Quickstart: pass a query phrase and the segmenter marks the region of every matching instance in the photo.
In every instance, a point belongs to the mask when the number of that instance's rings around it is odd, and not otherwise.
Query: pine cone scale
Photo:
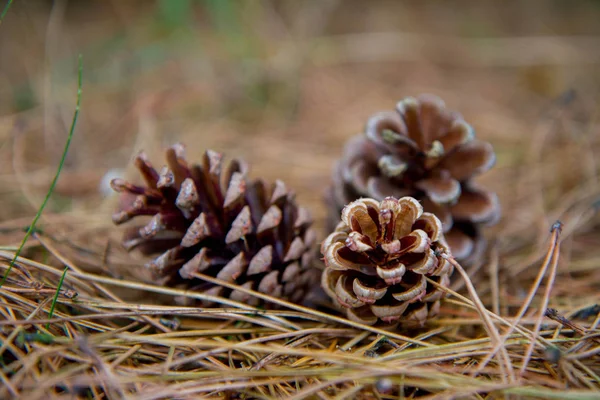
[[[426,147],[427,133],[423,131],[421,125],[421,119],[419,113],[419,103],[417,99],[411,97],[410,96],[397,104],[397,110],[404,120],[409,138],[414,141],[419,149],[422,149]]]
[[[416,188],[422,190],[433,203],[440,204],[450,204],[456,201],[461,195],[461,188],[460,184],[457,180],[447,177],[441,177],[439,178],[428,178],[418,181],[415,185]]]
[[[147,159],[147,156],[143,153],[139,153],[134,162],[135,166],[140,172],[145,183],[149,189],[157,190],[157,183],[159,179],[159,175]]]
[[[463,259],[467,259],[471,254],[478,254],[477,247],[481,242],[480,240],[476,240],[476,235],[469,236],[463,232],[459,229],[451,230],[445,235],[448,244],[453,251],[453,255],[457,258]]]
[[[495,154],[492,147],[489,143],[478,141],[471,141],[462,145],[452,152],[447,155],[440,163],[437,169],[448,171],[453,178],[458,181],[462,181],[467,179],[474,175],[482,173],[490,169],[495,163]]]
[[[476,223],[490,224],[495,222],[498,217],[498,202],[497,198],[494,194],[481,190],[471,186],[465,190],[456,204],[450,206],[449,210],[455,220],[470,221]]]

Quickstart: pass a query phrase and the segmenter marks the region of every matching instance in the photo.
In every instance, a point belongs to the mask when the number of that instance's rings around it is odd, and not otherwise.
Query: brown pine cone
[[[342,159],[335,165],[332,185],[328,191],[327,200],[331,209],[330,215],[338,215],[345,204],[362,197],[369,197],[380,200],[388,196],[400,197],[411,196],[419,200],[426,211],[433,213],[441,219],[446,238],[456,258],[467,264],[475,262],[485,249],[485,241],[481,233],[481,226],[495,223],[500,216],[500,208],[496,195],[475,185],[470,178],[491,168],[495,162],[495,154],[490,143],[475,140],[473,128],[466,123],[460,114],[448,110],[442,100],[433,95],[423,95],[416,98],[408,97],[397,104],[395,111],[382,112],[371,117],[367,123],[365,133],[352,138],[346,145]],[[330,220],[328,228],[333,229],[334,225]]]
[[[147,265],[156,279],[164,283],[181,286],[213,295],[223,296],[253,305],[260,304],[256,298],[193,278],[193,272],[199,272],[264,293],[297,302],[302,300],[309,287],[318,281],[318,270],[311,268],[312,248],[316,239],[308,210],[296,206],[295,197],[280,180],[270,186],[261,180],[249,181],[246,176],[248,167],[244,162],[234,160],[224,167],[221,154],[209,150],[205,154],[201,165],[187,163],[184,158],[184,147],[178,143],[166,151],[167,165],[158,173],[142,153],[134,161],[145,182],[145,186],[134,185],[117,178],[110,183],[113,189],[126,195],[119,211],[114,214],[113,221],[118,225],[138,216],[152,216],[147,225],[132,227],[126,231],[123,243],[128,250],[139,248],[144,254],[163,253]]]
[[[440,300],[445,293],[425,280],[429,277],[445,288],[448,284],[454,267],[441,255],[450,253],[443,234],[441,221],[432,213],[424,213],[421,204],[412,197],[404,197],[398,200],[389,196],[380,202],[367,198],[357,200],[345,206],[342,212],[342,219],[335,231],[322,243],[321,250],[327,267],[322,276],[322,285],[327,294],[346,310],[347,318],[372,326],[380,320],[386,323],[399,323],[404,326],[422,326],[428,319],[438,314]]]

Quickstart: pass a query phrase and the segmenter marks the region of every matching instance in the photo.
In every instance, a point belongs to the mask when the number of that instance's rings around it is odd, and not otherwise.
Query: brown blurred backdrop
[[[444,98],[449,106],[462,112],[481,138],[492,142],[498,151],[498,167],[481,180],[498,191],[505,208],[519,201],[519,187],[512,182],[523,173],[523,159],[537,149],[533,136],[550,140],[538,131],[557,124],[556,113],[568,113],[567,134],[587,139],[598,135],[594,118],[600,83],[600,1],[389,1],[331,0],[289,1],[171,0],[143,1],[40,1],[16,0],[0,26],[0,221],[34,215],[54,174],[66,138],[75,105],[78,53],[84,57],[82,108],[71,151],[48,211],[93,216],[109,224],[111,203],[98,188],[108,169],[131,177],[130,159],[143,148],[160,167],[163,147],[178,140],[186,143],[189,159],[198,159],[207,147],[250,161],[252,177],[283,178],[321,222],[324,212],[320,200],[330,175],[330,167],[348,137],[361,131],[367,118],[376,111],[393,108],[399,98],[428,91]],[[561,169],[557,166],[548,188],[560,181]],[[542,152],[537,162],[550,157]]]

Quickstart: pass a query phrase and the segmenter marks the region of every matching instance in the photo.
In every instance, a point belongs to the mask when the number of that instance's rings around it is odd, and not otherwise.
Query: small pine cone
[[[345,204],[362,197],[368,197],[380,200],[388,196],[399,197],[412,196],[421,202],[425,210],[438,216],[442,221],[446,239],[457,259],[468,264],[475,262],[485,249],[485,240],[481,233],[481,226],[495,223],[500,216],[500,208],[496,195],[476,186],[471,178],[490,169],[495,164],[495,154],[490,143],[475,140],[473,128],[466,123],[460,114],[448,110],[442,100],[433,95],[423,95],[416,98],[408,97],[398,103],[395,111],[382,112],[373,116],[368,120],[365,133],[352,138],[346,145],[343,157],[334,167],[333,182],[326,198],[331,209],[330,215],[338,215]],[[330,220],[328,228],[333,229],[334,225]]]
[[[112,180],[111,185],[115,191],[123,193],[120,209],[112,218],[118,225],[138,216],[152,216],[147,225],[132,227],[126,231],[123,242],[128,251],[137,247],[145,254],[162,254],[146,265],[160,282],[225,297],[252,305],[259,305],[259,300],[241,292],[210,284],[194,278],[193,273],[199,272],[264,293],[296,302],[301,301],[311,285],[318,281],[318,270],[311,268],[312,250],[316,237],[311,227],[312,221],[307,210],[296,205],[295,197],[280,180],[269,186],[263,180],[247,181],[247,164],[236,159],[224,167],[221,154],[210,150],[205,153],[201,165],[185,162],[183,145],[177,144],[166,150],[167,165],[158,173],[143,154],[137,156],[135,163],[145,182],[145,186],[134,185],[119,179]]]
[[[357,200],[345,206],[342,212],[342,219],[335,231],[322,243],[321,250],[327,267],[322,275],[322,285],[326,293],[344,308],[349,319],[370,325],[380,320],[386,323],[399,323],[404,326],[422,326],[426,320],[438,314],[440,300],[445,293],[426,281],[427,276],[444,287],[448,286],[453,267],[442,255],[450,252],[443,235],[441,222],[434,214],[424,212],[418,201],[410,197],[404,197],[398,200],[388,196],[381,202],[368,198]]]

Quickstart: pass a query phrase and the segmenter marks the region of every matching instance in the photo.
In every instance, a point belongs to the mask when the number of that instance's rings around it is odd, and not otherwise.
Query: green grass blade
[[[4,284],[10,272],[21,252],[26,242],[33,232],[34,232],[35,226],[41,215],[56,185],[65,161],[71,142],[79,113],[82,88],[82,72],[83,70],[82,57],[81,53],[79,56],[78,79],[78,85],[76,106],[72,122],[69,133],[61,159],[58,168],[57,172],[54,178],[43,202],[38,210],[21,243],[17,251],[0,283],[0,287]]]
[[[68,267],[65,267],[65,268],[62,275],[60,279],[55,293],[53,299],[50,309],[48,319],[52,318],[59,295],[64,280],[68,270]],[[49,330],[49,323],[46,324],[46,329]]]
[[[0,25],[1,25],[5,15],[7,14],[8,10],[10,7],[13,1],[14,0],[8,0],[7,4],[5,6],[0,15]]]

